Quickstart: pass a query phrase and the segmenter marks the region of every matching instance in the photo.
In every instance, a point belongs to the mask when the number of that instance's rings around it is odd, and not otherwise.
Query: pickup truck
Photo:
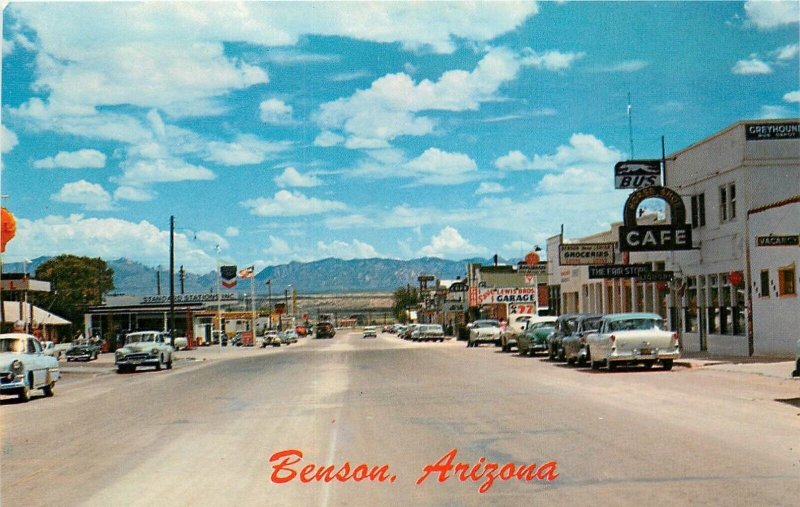
[[[664,320],[660,315],[651,313],[624,313],[620,314],[611,314],[604,316],[597,331],[586,336],[587,353],[593,370],[597,370],[604,364],[610,372],[620,364],[642,364],[648,369],[658,362],[666,370],[671,370],[675,359],[680,358],[680,348],[677,334],[665,330]]]

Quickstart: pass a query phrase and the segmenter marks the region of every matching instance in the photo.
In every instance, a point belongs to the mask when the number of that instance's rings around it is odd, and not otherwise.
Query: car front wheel
[[[667,371],[671,370],[673,366],[673,360],[671,359],[666,359],[662,361],[663,369]]]

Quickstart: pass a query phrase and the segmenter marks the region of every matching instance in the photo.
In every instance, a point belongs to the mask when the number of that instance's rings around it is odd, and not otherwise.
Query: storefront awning
[[[45,310],[36,306],[31,305],[14,301],[3,301],[3,312],[4,322],[11,323],[21,320],[30,320],[35,324],[52,325],[69,325],[71,322]],[[33,318],[30,319],[30,308],[33,308]],[[22,316],[20,313],[20,306],[22,306]]]

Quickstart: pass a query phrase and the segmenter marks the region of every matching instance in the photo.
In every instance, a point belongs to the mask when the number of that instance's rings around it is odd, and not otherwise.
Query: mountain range
[[[419,275],[431,275],[438,279],[454,279],[465,276],[467,263],[474,262],[489,264],[491,260],[476,258],[456,261],[428,257],[408,260],[378,258],[345,260],[330,258],[309,262],[291,262],[287,264],[266,267],[256,274],[253,280],[255,292],[263,295],[268,289],[266,283],[269,279],[273,294],[280,294],[289,287],[303,293],[372,292],[390,291],[408,284],[416,287]],[[160,293],[169,294],[169,271],[156,269],[126,258],[105,261],[114,271],[114,294],[153,295],[158,293],[158,282],[160,277]],[[216,284],[216,275],[213,271],[205,274],[184,273],[183,292],[188,293],[212,292]],[[38,257],[25,266],[21,263],[3,264],[3,273],[22,272],[26,269],[33,275],[37,267],[51,257]],[[250,282],[246,279],[239,279],[234,291],[250,293]],[[176,265],[175,292],[181,293],[180,276]]]

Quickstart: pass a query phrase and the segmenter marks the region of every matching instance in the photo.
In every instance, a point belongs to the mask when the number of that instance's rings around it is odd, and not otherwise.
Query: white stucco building
[[[718,355],[793,355],[800,332],[800,299],[798,295],[800,250],[800,119],[739,122],[665,158],[664,186],[677,192],[683,200],[692,230],[693,250],[630,252],[625,260],[619,251],[619,222],[610,229],[578,240],[566,240],[559,235],[548,239],[547,252],[551,307],[556,313],[649,311],[659,313],[668,320],[670,328],[679,331],[684,349],[688,351],[706,351]],[[588,266],[562,266],[559,262],[559,246],[563,243],[615,243],[615,263],[646,264],[654,271],[673,271],[675,279],[670,283],[643,283],[635,278],[590,279]],[[638,218],[638,225],[654,224],[652,216]],[[671,219],[668,206],[666,224]]]

